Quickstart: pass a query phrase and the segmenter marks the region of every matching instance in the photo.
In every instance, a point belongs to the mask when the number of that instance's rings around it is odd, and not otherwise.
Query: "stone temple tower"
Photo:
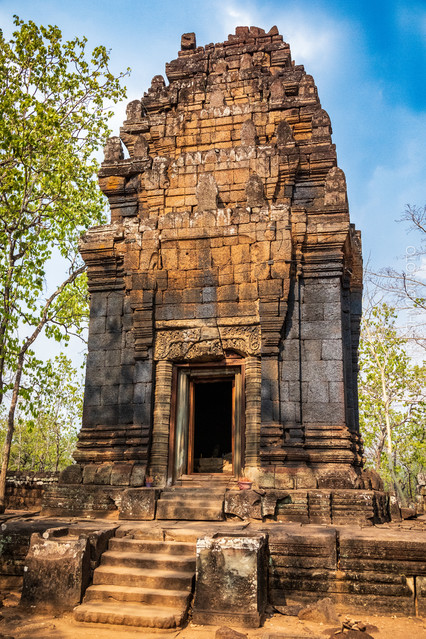
[[[267,33],[258,28],[239,27],[225,42],[197,47],[194,33],[184,34],[178,58],[166,65],[167,84],[162,75],[155,76],[143,99],[130,102],[120,136],[108,140],[98,184],[111,205],[111,224],[89,230],[81,241],[81,252],[88,268],[91,312],[83,424],[75,455],[77,465],[67,471],[73,483],[89,486],[143,486],[147,474],[160,489],[191,475],[246,476],[263,489],[371,489],[363,470],[357,408],[357,352],[361,306],[362,272],[360,233],[350,224],[344,172],[338,167],[329,116],[321,107],[314,79],[292,60],[289,48],[275,26]]]

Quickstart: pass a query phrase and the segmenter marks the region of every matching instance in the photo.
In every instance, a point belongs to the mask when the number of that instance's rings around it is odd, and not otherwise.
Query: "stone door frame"
[[[176,420],[176,403],[178,372],[181,368],[224,367],[228,366],[241,367],[242,383],[241,415],[242,449],[241,459],[242,469],[245,474],[259,468],[260,460],[261,395],[261,356],[247,356],[243,358],[230,358],[202,363],[192,362],[176,362],[166,359],[162,359],[156,362],[152,441],[150,453],[149,472],[153,475],[156,483],[160,487],[172,483],[175,457],[174,448]]]
[[[194,409],[191,388],[197,381],[229,380],[233,381],[232,404],[232,450],[233,468],[231,476],[239,476],[244,464],[245,434],[244,359],[226,359],[219,362],[191,363],[178,364],[174,366],[172,383],[169,448],[168,479],[174,482],[182,476],[190,472],[191,452],[190,447],[194,445],[191,439],[191,421]],[[204,473],[193,473],[200,476]]]

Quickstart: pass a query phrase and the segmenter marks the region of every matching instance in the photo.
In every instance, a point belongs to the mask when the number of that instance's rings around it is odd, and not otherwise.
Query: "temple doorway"
[[[189,446],[192,454],[192,473],[232,473],[232,426],[233,416],[232,401],[234,380],[221,380],[213,381],[196,381],[192,382],[193,407],[190,427],[192,434],[192,441]]]
[[[232,365],[211,366],[203,365],[187,367],[179,366],[176,371],[173,395],[174,413],[171,426],[171,443],[169,475],[174,481],[184,475],[218,474],[239,476],[242,465],[243,443],[243,384],[242,365],[236,366],[233,361]]]

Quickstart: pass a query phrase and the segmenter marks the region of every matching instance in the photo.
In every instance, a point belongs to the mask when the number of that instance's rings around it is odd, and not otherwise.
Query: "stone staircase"
[[[225,492],[230,486],[235,484],[234,478],[229,476],[205,475],[199,476],[190,475],[185,476],[174,485],[163,490],[157,504],[156,518],[162,520],[218,521],[224,519],[223,509]]]
[[[92,585],[87,590],[82,604],[74,609],[74,616],[77,621],[166,629],[181,626],[186,618],[192,594],[193,579],[195,574],[195,543],[171,541],[154,540],[147,535],[141,538],[137,538],[125,537],[111,539],[107,551],[103,553],[101,563],[95,570]]]

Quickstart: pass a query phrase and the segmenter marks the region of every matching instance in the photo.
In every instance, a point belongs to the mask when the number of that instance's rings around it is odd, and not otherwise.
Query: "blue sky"
[[[69,0],[61,2],[50,0],[0,0],[0,23],[6,35],[11,34],[13,13],[41,24],[58,24],[67,39],[77,35],[87,35],[90,45],[104,44],[111,49],[112,67],[116,72],[130,66],[133,72],[127,82],[128,100],[140,97],[150,84],[152,75],[163,74],[165,62],[176,57],[182,32],[196,31],[198,45],[222,41],[239,25],[254,25],[269,29],[274,23],[291,47],[293,59],[315,77],[322,105],[330,114],[339,164],[346,174],[351,215],[351,219],[362,232],[365,259],[370,258],[374,267],[398,266],[397,256],[403,257],[399,264],[403,269],[405,252],[414,240],[414,236],[406,235],[403,225],[395,223],[407,203],[421,205],[426,203],[426,29],[426,2],[416,0],[355,0],[344,3],[340,0],[261,0],[255,1],[223,0],[149,0]],[[125,107],[123,103],[110,124],[116,134],[124,117]]]

